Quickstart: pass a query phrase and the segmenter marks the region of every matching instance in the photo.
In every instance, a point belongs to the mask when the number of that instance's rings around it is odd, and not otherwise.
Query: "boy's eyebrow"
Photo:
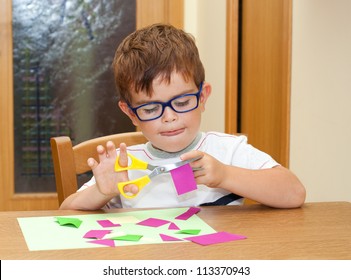
[[[191,89],[189,90],[187,89],[178,94],[173,95],[172,97],[165,101],[159,100],[138,100],[137,102],[133,102],[135,107],[145,104],[155,102],[162,102],[160,103],[166,102],[178,96],[180,96],[186,94],[196,93],[199,90],[197,89]]]

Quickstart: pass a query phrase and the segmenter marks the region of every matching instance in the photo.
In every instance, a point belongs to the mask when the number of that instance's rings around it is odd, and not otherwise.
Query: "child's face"
[[[211,91],[211,86],[205,82],[202,88],[202,92],[199,99],[199,104],[197,108],[191,111],[183,113],[178,113],[169,107],[165,107],[162,116],[154,120],[148,121],[141,121],[131,110],[126,103],[122,102],[119,103],[120,108],[129,116],[135,126],[139,127],[147,139],[152,143],[154,147],[169,152],[177,152],[187,147],[195,138],[199,130],[201,119],[201,114],[205,109],[205,104]],[[132,99],[131,106],[135,107],[152,102],[166,102],[180,95],[191,93],[195,93],[199,90],[193,80],[185,81],[181,74],[174,72],[171,77],[170,83],[163,81],[159,78],[153,81],[153,95],[149,98],[144,91],[132,94]]]

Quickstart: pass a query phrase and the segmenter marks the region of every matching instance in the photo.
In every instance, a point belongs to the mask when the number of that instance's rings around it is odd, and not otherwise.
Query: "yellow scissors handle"
[[[128,153],[128,156],[131,160],[131,164],[125,167],[120,166],[119,163],[119,155],[117,158],[115,162],[115,170],[116,172],[128,170],[135,169],[147,169],[148,167],[148,163],[141,160],[133,156],[132,154]]]
[[[138,178],[137,179],[125,182],[121,182],[117,184],[117,186],[121,194],[126,198],[132,198],[136,197],[139,192],[148,184],[151,180],[148,175],[145,175],[145,176]],[[133,184],[138,186],[139,190],[140,191],[136,194],[132,194],[130,195],[126,193],[125,194],[124,187],[125,186],[129,184]]]

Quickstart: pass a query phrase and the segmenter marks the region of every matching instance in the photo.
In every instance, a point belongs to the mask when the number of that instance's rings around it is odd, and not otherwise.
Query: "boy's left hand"
[[[195,168],[194,175],[197,184],[202,184],[207,186],[213,188],[219,187],[224,176],[225,165],[213,157],[203,152],[194,150],[181,155],[181,160],[188,160],[197,157],[201,157],[200,159],[190,163],[190,165],[194,170]]]

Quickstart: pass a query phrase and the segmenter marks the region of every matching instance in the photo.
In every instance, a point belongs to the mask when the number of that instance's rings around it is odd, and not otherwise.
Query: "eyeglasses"
[[[198,93],[194,93],[184,94],[173,98],[167,102],[152,102],[141,105],[137,107],[132,107],[128,104],[129,107],[138,118],[141,121],[149,121],[154,120],[160,118],[163,114],[166,107],[170,107],[173,110],[178,113],[185,113],[194,110],[198,107],[200,94],[201,96],[203,82],[201,82]]]

